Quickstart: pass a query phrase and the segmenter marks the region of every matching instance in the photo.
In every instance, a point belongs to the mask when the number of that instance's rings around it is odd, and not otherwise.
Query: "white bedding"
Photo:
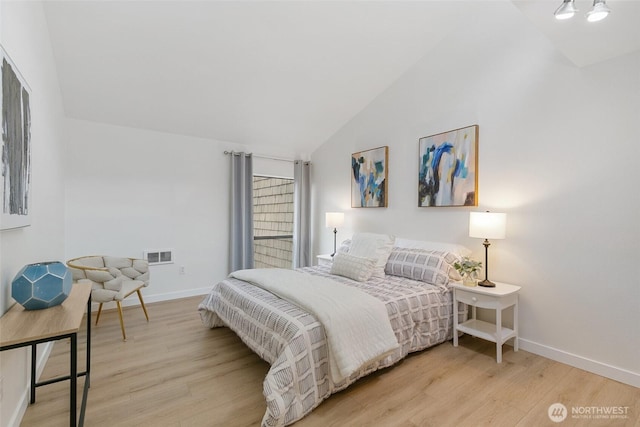
[[[324,327],[328,340],[330,372],[332,380],[337,384],[347,378],[366,364],[387,356],[391,352],[397,349],[399,345],[389,320],[386,307],[382,301],[354,287],[346,286],[326,277],[310,275],[301,271],[281,269],[253,269],[231,272],[232,277],[249,282],[297,305],[315,316]]]

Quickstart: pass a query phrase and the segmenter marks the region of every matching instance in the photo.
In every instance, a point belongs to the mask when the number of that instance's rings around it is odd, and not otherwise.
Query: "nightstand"
[[[473,287],[468,287],[458,283],[452,283],[454,308],[459,301],[472,307],[472,318],[460,324],[458,324],[458,315],[454,315],[454,326],[453,343],[454,347],[458,347],[458,331],[465,333],[496,343],[496,353],[497,363],[502,363],[502,345],[508,340],[514,337],[514,351],[518,351],[518,293],[521,288],[518,286],[496,282],[496,286],[492,288],[479,286]],[[496,310],[496,324],[491,323],[476,319],[476,307]],[[513,305],[513,329],[502,327],[502,310]]]
[[[320,266],[326,266],[331,267],[333,261],[333,257],[329,254],[323,254],[317,256],[317,265]]]

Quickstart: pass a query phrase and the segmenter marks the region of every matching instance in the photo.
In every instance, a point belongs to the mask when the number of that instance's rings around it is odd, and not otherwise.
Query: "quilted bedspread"
[[[344,380],[336,383],[331,378],[328,346],[325,331],[322,325],[314,316],[295,305],[263,289],[234,278],[228,278],[216,284],[198,307],[205,327],[230,327],[256,354],[272,365],[262,385],[267,407],[261,426],[286,426],[298,420],[310,412],[331,394],[343,389],[360,378],[374,371],[391,365],[405,357],[408,353],[421,350],[452,338],[452,292],[445,286],[436,286],[409,279],[392,276],[373,278],[366,282],[358,282],[338,276],[330,275],[327,267],[318,266],[300,269],[310,274],[329,277],[345,285],[356,287],[384,303],[394,332],[400,346],[387,357],[365,365]],[[462,304],[457,311],[461,321],[466,315],[466,307]]]
[[[328,343],[331,381],[341,382],[365,365],[389,354],[399,346],[389,320],[385,303],[357,288],[345,285],[328,278],[309,274],[299,270],[271,268],[241,270],[231,273],[231,277],[249,282],[293,303],[319,320],[323,327]]]

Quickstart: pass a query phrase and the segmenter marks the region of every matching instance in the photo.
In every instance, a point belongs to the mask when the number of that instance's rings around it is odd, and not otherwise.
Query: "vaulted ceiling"
[[[640,1],[609,0],[613,13],[603,22],[588,25],[583,18],[559,23],[551,15],[561,1],[456,1],[450,0],[398,1],[46,1],[45,9],[66,115],[74,118],[257,146],[264,144],[272,152],[309,154],[453,31],[460,31],[479,14],[505,10],[521,13],[577,66],[584,66],[640,49]],[[575,0],[584,12],[591,6],[589,0]]]

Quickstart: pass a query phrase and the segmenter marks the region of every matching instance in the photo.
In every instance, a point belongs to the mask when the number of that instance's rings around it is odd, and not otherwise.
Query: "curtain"
[[[231,157],[231,213],[230,248],[230,265],[231,271],[254,268],[253,217],[253,167],[251,154],[232,152]]]
[[[298,160],[294,162],[294,221],[293,244],[293,268],[311,266],[311,214],[310,191],[310,162],[306,162]]]

